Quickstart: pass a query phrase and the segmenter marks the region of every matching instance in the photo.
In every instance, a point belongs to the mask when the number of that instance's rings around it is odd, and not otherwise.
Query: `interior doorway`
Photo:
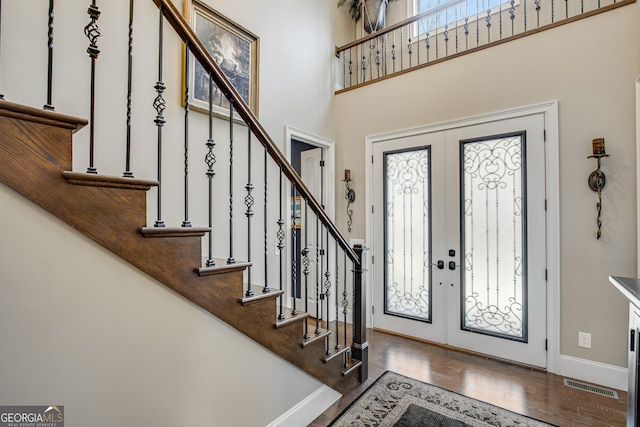
[[[319,227],[314,214],[309,210],[305,209],[306,205],[293,186],[288,189],[292,208],[289,216],[290,220],[291,236],[287,250],[292,251],[292,264],[289,271],[286,301],[293,302],[295,297],[295,307],[299,310],[305,310],[314,318],[319,304],[315,291],[318,274],[322,269],[317,266],[316,252],[321,244],[322,239],[316,243]],[[334,218],[335,171],[334,162],[334,145],[333,141],[292,128],[286,127],[286,144],[285,148],[288,159],[311,193],[324,208],[330,218]],[[309,250],[308,266],[303,265],[303,250]],[[317,315],[322,316],[321,310]]]

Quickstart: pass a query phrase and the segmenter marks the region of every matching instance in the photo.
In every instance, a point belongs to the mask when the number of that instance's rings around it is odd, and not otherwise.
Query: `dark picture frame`
[[[254,114],[258,117],[258,92],[259,38],[199,0],[187,0],[185,4],[185,14],[192,28],[200,40]],[[189,101],[189,108],[209,114],[209,75],[193,56],[189,55],[188,75],[183,75],[183,82],[188,82],[191,94]],[[213,100],[212,111],[214,115],[225,118],[229,117],[229,102],[213,82]]]

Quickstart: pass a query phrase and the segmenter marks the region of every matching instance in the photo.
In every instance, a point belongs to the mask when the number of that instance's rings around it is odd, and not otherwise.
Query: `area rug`
[[[445,426],[450,427],[483,426],[553,426],[544,422],[485,403],[393,372],[387,371],[379,378],[355,401],[328,425],[334,427],[384,427],[388,426],[407,427]]]

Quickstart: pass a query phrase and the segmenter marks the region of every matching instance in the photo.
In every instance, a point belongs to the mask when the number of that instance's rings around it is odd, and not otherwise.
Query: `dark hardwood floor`
[[[369,380],[352,391],[337,390],[344,396],[308,426],[315,427],[324,427],[386,370],[390,370],[426,382],[544,421],[561,426],[625,426],[627,394],[618,390],[619,400],[564,386],[563,377],[524,367],[452,350],[376,331],[368,330],[369,352]]]

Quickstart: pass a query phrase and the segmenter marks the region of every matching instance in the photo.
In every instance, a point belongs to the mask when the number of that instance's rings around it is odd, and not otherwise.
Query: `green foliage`
[[[337,6],[342,7],[348,1],[349,8],[349,12],[351,16],[354,21],[358,21],[360,18],[360,0],[338,0]]]

